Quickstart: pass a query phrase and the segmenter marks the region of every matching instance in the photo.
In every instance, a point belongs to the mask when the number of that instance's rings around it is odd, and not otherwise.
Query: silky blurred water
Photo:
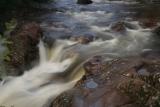
[[[13,105],[16,107],[43,107],[50,99],[54,99],[56,96],[69,89],[73,87],[77,80],[79,80],[84,73],[84,71],[81,66],[83,63],[93,56],[98,55],[102,55],[107,58],[120,57],[132,55],[137,55],[145,51],[157,50],[159,47],[156,41],[158,41],[157,37],[153,32],[154,27],[159,26],[159,6],[154,4],[141,4],[130,0],[120,1],[93,0],[93,4],[87,5],[80,5],[76,4],[76,0],[55,0],[55,2],[46,5],[43,7],[51,10],[55,10],[43,14],[38,16],[32,17],[35,20],[39,21],[44,32],[44,38],[39,44],[40,61],[38,65],[30,70],[25,72],[23,76],[17,77],[7,77],[1,82],[0,91],[0,105],[9,106]],[[68,38],[78,36],[91,36],[95,37],[94,41],[87,44],[81,44],[75,41],[72,41]],[[125,26],[125,32],[116,32],[112,30],[111,26],[115,24],[120,21],[124,21],[129,26]],[[151,22],[155,22],[157,24],[154,26],[142,26],[146,20]],[[92,80],[87,86],[93,88],[91,87],[96,87],[96,83]],[[46,44],[52,44],[48,48],[43,41],[44,40]],[[1,46],[0,49],[4,49]]]

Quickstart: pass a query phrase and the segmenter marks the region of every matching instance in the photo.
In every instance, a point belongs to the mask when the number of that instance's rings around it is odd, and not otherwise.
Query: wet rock
[[[31,62],[35,60],[38,56],[38,49],[37,44],[38,44],[40,39],[42,35],[41,29],[39,25],[40,24],[38,24],[34,22],[25,22],[18,24],[16,28],[15,28],[13,32],[11,32],[11,36],[9,37],[9,41],[13,43],[9,45],[10,51],[10,61],[8,62],[12,69],[9,70],[9,75],[17,75],[21,74],[23,70],[30,66]]]
[[[81,44],[87,44],[93,41],[94,40],[94,36],[88,35],[84,35],[86,36],[73,36],[69,39],[72,41],[76,41]]]
[[[62,96],[59,96],[59,98],[53,101],[55,102],[51,103],[51,106],[48,107],[71,107],[73,95],[72,96],[72,91],[70,94],[70,91],[67,92],[60,95]],[[71,90],[73,91],[75,90]]]
[[[103,64],[102,57],[100,56],[94,56],[94,57],[83,65],[84,68],[86,72],[86,75],[98,74],[99,72],[103,70],[104,66]]]
[[[154,33],[158,36],[160,36],[160,26],[156,27],[153,31],[153,33]]]
[[[92,80],[89,80],[86,84],[87,89],[88,88],[92,88],[93,89],[97,87],[98,85],[95,81],[91,79]]]
[[[86,5],[87,4],[91,4],[93,2],[90,0],[78,0],[77,2],[78,4],[82,4]]]
[[[55,42],[55,38],[53,38],[49,36],[43,36],[43,43],[44,41],[45,45],[46,43],[49,48],[53,47],[53,46]]]
[[[128,57],[124,58],[114,59],[110,61],[103,61],[103,58],[99,57],[96,56],[88,62],[87,63],[84,67],[85,67],[86,73],[81,80],[78,81],[73,90],[71,90],[62,94],[56,98],[53,102],[51,107],[107,107],[143,107],[148,107],[149,102],[152,102],[151,106],[152,104],[157,102],[154,100],[148,99],[148,97],[152,97],[156,95],[152,93],[156,93],[154,89],[155,88],[149,87],[151,88],[146,88],[148,84],[152,84],[153,81],[156,84],[155,80],[148,82],[146,82],[150,80],[149,79],[145,80],[146,78],[158,78],[160,76],[156,76],[152,77],[151,75],[156,75],[154,74],[160,73],[160,60],[155,57],[151,59],[146,56],[144,57],[139,56],[135,57]],[[104,67],[102,68],[104,69],[100,69],[95,65],[99,64]],[[157,82],[159,85],[155,85],[158,91],[160,83],[160,82]],[[153,91],[148,91],[147,89],[151,90]],[[141,96],[142,92],[144,94]],[[94,72],[92,71],[95,70]]]
[[[125,21],[118,21],[120,22],[113,23],[111,26],[111,30],[115,32],[124,33],[126,30],[126,28],[131,29],[137,30],[138,28],[138,26],[132,23]]]
[[[124,20],[124,24],[126,28],[131,29],[137,30],[139,27],[135,24],[125,21]]]
[[[118,21],[120,22],[117,22],[113,24],[112,23],[111,29],[112,31],[117,32],[125,32],[126,30],[125,23],[122,21]]]
[[[148,73],[146,69],[141,69],[139,70],[138,71],[139,76],[140,75],[149,76],[150,75],[149,72]]]
[[[160,50],[149,50],[147,51],[143,51],[141,55],[142,57],[146,57],[152,59],[154,59],[156,56],[156,58],[160,58]]]
[[[157,20],[153,18],[154,19],[143,19],[139,21],[139,25],[143,27],[144,28],[153,28],[157,26],[158,22]]]

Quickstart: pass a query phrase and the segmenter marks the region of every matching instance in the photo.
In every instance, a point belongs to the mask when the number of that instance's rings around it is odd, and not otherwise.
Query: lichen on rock
[[[139,56],[114,59],[109,61],[101,61],[104,60],[99,57],[95,57],[86,64],[86,73],[81,80],[79,80],[73,89],[64,93],[59,96],[54,100],[53,101],[52,107],[107,107],[105,106],[114,107],[159,107],[160,97],[160,91],[159,93],[160,85],[160,77],[159,73],[160,67],[160,60],[156,58],[158,57],[152,56],[148,55],[144,56]],[[101,65],[103,69],[99,69],[99,67],[97,67],[97,63]],[[143,74],[144,72],[140,72],[140,70],[144,70],[145,68],[145,74],[146,74],[147,71],[147,75],[144,75]],[[65,101],[67,101],[67,105],[66,103]]]

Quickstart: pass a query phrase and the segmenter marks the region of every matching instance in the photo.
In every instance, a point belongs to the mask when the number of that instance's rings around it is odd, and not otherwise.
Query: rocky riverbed
[[[159,88],[160,80],[159,82],[160,72],[160,65],[159,54],[153,53],[145,53],[145,54],[141,56],[112,59],[108,61],[104,61],[104,60],[105,59],[100,56],[96,56],[94,57],[89,61],[84,64],[85,74],[76,84],[74,88],[64,93],[59,96],[54,100],[53,99],[52,106],[50,107],[143,107],[147,107],[151,106],[156,107],[160,106],[159,103],[160,97],[158,93],[159,93]]]
[[[100,0],[93,0],[88,3],[79,3],[75,0],[55,0],[54,2],[42,5],[41,9],[46,11],[38,13],[34,12],[28,13],[28,18],[25,14],[24,21],[22,17],[21,21],[11,33],[8,39],[11,43],[7,45],[10,51],[9,56],[10,60],[5,61],[7,75],[12,77],[6,77],[2,80],[0,88],[0,104],[9,106],[13,105],[16,107],[95,107],[159,107],[160,105],[160,56],[160,36],[160,14],[158,10],[160,10],[158,3],[150,2],[150,3],[125,0],[116,1]],[[13,90],[10,90],[10,85]]]

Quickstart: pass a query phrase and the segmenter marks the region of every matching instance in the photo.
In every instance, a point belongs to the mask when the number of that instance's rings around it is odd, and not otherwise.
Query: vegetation
[[[39,6],[39,3],[46,3],[53,0],[0,0],[0,14],[1,12],[0,17],[0,34],[3,34],[6,29],[5,23],[9,21],[13,18],[21,19],[19,18],[23,17],[23,14],[28,12],[29,11],[33,10],[33,7],[40,8],[36,6]],[[21,17],[18,17],[19,16]]]
[[[10,56],[9,58],[10,51],[8,47],[9,43],[10,44],[12,43],[7,39],[8,35],[12,30],[13,32],[13,30],[16,26],[17,25],[17,21],[14,19],[13,18],[10,22],[6,22],[5,24],[6,28],[6,30],[4,34],[5,35],[0,35],[0,77],[4,76],[5,74],[6,69],[5,68],[5,63],[3,62],[8,61],[10,61]]]

